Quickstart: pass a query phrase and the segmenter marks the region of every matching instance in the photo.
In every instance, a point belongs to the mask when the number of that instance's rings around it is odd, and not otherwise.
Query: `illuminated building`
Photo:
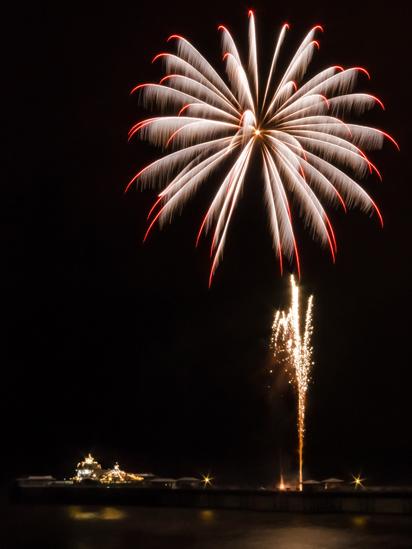
[[[117,461],[112,469],[102,469],[101,465],[100,465],[89,452],[89,455],[85,457],[83,461],[79,462],[76,469],[76,474],[73,480],[77,482],[92,481],[108,484],[126,483],[133,482],[140,482],[144,480],[144,476],[138,474],[130,473],[121,470]]]
[[[202,484],[202,480],[198,478],[192,477],[180,477],[182,478],[178,478],[175,482],[175,486],[179,488],[200,488]]]
[[[150,480],[150,486],[156,488],[168,488],[172,489],[176,488],[176,480],[172,478],[159,478],[157,477]]]
[[[340,490],[345,484],[345,483],[342,479],[334,478],[329,478],[322,481],[325,490]]]
[[[112,469],[108,470],[103,473],[100,478],[100,482],[109,484],[116,483],[139,482],[143,481],[144,477],[137,474],[129,473],[121,470],[117,461]]]
[[[88,481],[98,481],[102,475],[104,471],[102,471],[101,466],[93,457],[90,453],[84,459],[84,460],[78,463],[76,470],[76,474],[73,480],[80,482],[87,480]]]

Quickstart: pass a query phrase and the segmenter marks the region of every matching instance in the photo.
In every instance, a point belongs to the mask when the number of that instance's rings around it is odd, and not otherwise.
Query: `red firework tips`
[[[134,126],[133,126],[129,132],[128,141],[129,142],[137,132],[141,130],[149,125],[154,122],[155,119],[149,119],[138,123]]]
[[[377,214],[380,221],[381,226],[383,229],[384,225],[383,217],[378,207],[374,201],[372,200],[371,199],[372,206],[373,204],[374,209]]]
[[[148,213],[147,217],[147,221],[149,220],[153,212],[156,208],[159,203],[163,198],[163,197],[161,194],[152,206]]]
[[[133,183],[136,182],[139,176],[139,173],[132,178],[126,186],[125,191],[124,189],[124,194],[126,194]]]
[[[131,186],[133,185],[133,183],[137,182],[137,181],[140,176],[149,166],[147,166],[137,173],[129,182],[126,187],[124,191],[124,194],[126,194]]]
[[[319,94],[319,96],[323,99],[326,104],[329,110],[330,104],[328,100],[327,97],[322,94]]]
[[[383,103],[380,99],[375,96],[371,96],[373,95],[370,96],[379,104],[383,111],[384,109],[385,111],[385,107]]]
[[[371,174],[373,170],[376,173],[380,180],[381,181],[383,180],[382,176],[380,172],[376,166],[368,159],[366,155],[362,152],[362,155],[365,159],[368,164],[370,171]]]
[[[283,266],[282,249],[281,244],[279,241],[278,250],[279,262],[280,272],[281,277],[283,274]]]
[[[346,204],[343,198],[339,192],[335,189],[335,193],[337,196],[344,210],[345,214],[347,213],[347,209]]]
[[[146,166],[142,169],[130,180],[125,189],[124,193],[126,193],[132,184],[137,181],[137,180],[140,176],[157,162],[158,161],[155,161]]]
[[[178,113],[178,116],[182,116],[180,115],[191,106],[194,104],[192,102],[191,104],[187,104],[182,107]]]
[[[205,216],[202,222],[196,238],[195,245],[196,249],[198,247],[199,241],[203,231],[204,226],[206,222],[208,215],[209,211]]]
[[[335,253],[333,253],[337,251],[337,244],[335,235],[332,224],[331,223],[327,215],[325,213],[325,220],[327,224],[333,242],[333,246],[331,245],[332,243],[330,239],[328,237],[332,255],[333,258],[333,262],[335,263]]]
[[[372,171],[375,171],[381,181],[382,181],[382,177],[378,169],[369,159],[365,153],[361,149],[357,147],[357,149],[362,158],[366,161],[369,169],[369,172],[372,173]]]
[[[382,175],[378,169],[372,162],[368,161],[368,162],[372,169],[378,176],[381,182],[382,181],[383,181]]]
[[[180,128],[174,132],[172,134],[169,138],[167,142],[166,143],[165,147],[167,148],[170,143],[178,133],[184,129],[186,127],[182,126],[184,127]]]
[[[299,281],[301,278],[301,273],[300,260],[299,256],[298,249],[295,238],[293,238],[293,242],[295,257]]]
[[[167,56],[168,56],[172,55],[166,52],[163,52],[158,54],[152,59],[152,64],[157,60],[160,58]]]
[[[170,35],[167,39],[167,43],[168,42],[173,39],[182,40],[187,41],[183,36],[175,34]]]
[[[140,84],[136,86],[130,91],[130,95],[134,94],[137,90],[145,87],[153,85],[153,83],[143,83],[145,84]]]
[[[398,151],[400,151],[400,147],[396,140],[389,134],[381,130],[376,130],[383,135],[394,144]]]
[[[162,207],[158,213],[156,215],[150,224],[145,234],[143,239],[143,243],[145,242],[148,237],[151,230],[164,209],[164,207]]]
[[[162,78],[159,82],[160,85],[162,85],[164,81],[171,79],[171,78],[179,76],[180,75],[174,74],[170,74],[172,75],[167,75]]]
[[[208,281],[208,286],[209,290],[211,287],[214,273],[211,269]]]
[[[371,77],[370,74],[365,68],[361,67],[351,67],[353,68],[348,70],[355,70],[361,72],[362,72],[367,76],[370,81]]]

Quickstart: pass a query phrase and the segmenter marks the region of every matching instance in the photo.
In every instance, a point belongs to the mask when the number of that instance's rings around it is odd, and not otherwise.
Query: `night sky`
[[[117,459],[124,468],[173,476],[211,472],[221,481],[263,484],[276,479],[281,461],[285,471],[293,471],[297,460],[294,395],[279,372],[268,391],[269,344],[273,310],[288,305],[288,275],[280,277],[267,226],[259,162],[252,166],[212,288],[208,290],[209,240],[205,238],[197,250],[193,247],[197,229],[218,178],[213,176],[170,226],[154,232],[143,246],[145,219],[156,192],[123,191],[128,179],[160,152],[139,140],[127,144],[127,129],[145,114],[129,91],[138,83],[161,79],[162,65],[151,65],[152,56],[166,48],[165,39],[174,32],[188,37],[223,73],[217,24],[225,23],[245,51],[248,8],[255,7],[263,67],[270,62],[274,35],[285,20],[292,24],[285,53],[291,53],[312,25],[320,22],[326,28],[309,71],[314,72],[332,64],[367,67],[373,79],[359,78],[358,90],[377,94],[386,105],[386,113],[374,108],[362,121],[389,131],[401,144],[400,154],[389,144],[370,156],[383,173],[383,184],[372,176],[363,183],[382,209],[386,225],[382,231],[377,220],[354,210],[347,214],[328,208],[339,243],[336,265],[298,222],[297,235],[301,253],[303,290],[315,294],[315,367],[309,395],[305,472],[307,477],[347,476],[360,471],[371,482],[412,482],[410,321],[411,297],[410,207],[411,187],[407,170],[410,145],[410,99],[409,76],[410,12],[398,2],[253,2],[174,2],[163,8],[158,2],[126,2],[22,4],[2,14],[3,68],[2,134],[5,141],[2,171],[2,298],[0,416],[5,476],[40,474],[70,475],[76,462],[90,449],[105,466]]]

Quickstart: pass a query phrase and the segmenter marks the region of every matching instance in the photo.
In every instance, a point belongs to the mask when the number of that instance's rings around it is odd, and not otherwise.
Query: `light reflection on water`
[[[112,507],[101,507],[96,510],[92,510],[87,506],[75,506],[71,505],[66,508],[69,517],[75,520],[120,520],[126,517],[127,513],[120,508]]]
[[[6,508],[0,516],[6,516],[7,531],[5,545],[0,538],[0,549],[117,549],[320,549],[410,549],[412,545],[412,517],[402,516],[305,515],[202,509],[145,508],[127,506],[112,507],[102,506],[52,506],[40,505],[36,506],[14,505]]]
[[[215,511],[213,510],[208,509],[204,509],[199,512],[199,514],[200,518],[204,521],[209,522],[214,520],[215,516]]]
[[[366,516],[353,516],[352,519],[353,526],[362,527],[366,526],[368,521],[368,517]]]

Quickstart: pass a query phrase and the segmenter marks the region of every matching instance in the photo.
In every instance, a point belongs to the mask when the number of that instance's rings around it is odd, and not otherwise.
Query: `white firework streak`
[[[310,381],[310,375],[313,364],[312,359],[313,349],[311,343],[313,328],[312,318],[313,314],[313,296],[308,297],[306,312],[303,317],[300,310],[300,289],[291,275],[291,305],[287,311],[276,311],[272,328],[272,336],[271,343],[275,360],[283,367],[289,376],[289,380],[296,392],[297,398],[298,453],[299,457],[299,487],[302,491],[303,473],[303,455],[305,432],[305,421],[307,394]]]
[[[135,183],[161,189],[148,217],[150,222],[144,241],[155,224],[169,221],[216,169],[226,171],[202,223],[196,241],[214,225],[214,234],[211,249],[212,261],[209,284],[222,257],[228,228],[240,196],[252,154],[260,154],[263,168],[263,193],[267,207],[271,235],[282,273],[282,256],[295,261],[300,275],[300,263],[293,227],[290,198],[299,206],[300,213],[313,236],[329,248],[334,262],[337,248],[332,225],[320,200],[347,208],[358,205],[365,212],[376,213],[383,226],[383,218],[376,204],[356,180],[374,171],[381,179],[379,171],[367,157],[364,150],[381,148],[386,137],[399,149],[395,140],[383,130],[346,122],[341,118],[348,113],[360,114],[376,105],[384,109],[383,103],[374,95],[352,92],[359,74],[371,77],[363,67],[328,67],[304,82],[304,77],[313,55],[320,46],[314,35],[323,29],[319,26],[311,28],[282,74],[277,76],[277,68],[282,48],[289,26],[284,24],[276,41],[267,81],[262,84],[259,80],[258,53],[254,13],[249,10],[249,56],[245,67],[234,40],[226,27],[221,26],[223,55],[228,81],[224,80],[212,66],[187,39],[173,34],[168,40],[177,43],[177,53],[160,53],[152,61],[163,60],[167,73],[159,82],[136,85],[131,93],[139,92],[145,105],[157,107],[166,114],[138,122],[130,130],[129,139],[136,135],[171,152],[142,169],[129,182],[126,191]]]

